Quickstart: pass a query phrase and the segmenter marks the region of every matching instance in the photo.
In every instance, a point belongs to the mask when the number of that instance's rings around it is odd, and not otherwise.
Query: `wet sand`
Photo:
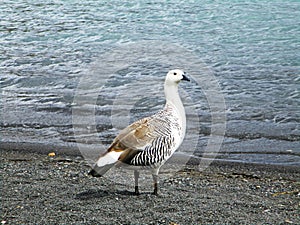
[[[52,158],[46,154],[27,153],[15,151],[1,151],[1,177],[2,181],[1,190],[1,224],[8,224],[300,224],[300,168],[262,165],[214,162],[202,172],[196,165],[188,165],[178,170],[164,169],[160,175],[160,183],[159,196],[151,195],[152,183],[149,174],[141,174],[140,196],[134,196],[133,171],[114,170],[108,174],[106,178],[95,178],[87,175],[89,167],[81,157],[57,155]]]

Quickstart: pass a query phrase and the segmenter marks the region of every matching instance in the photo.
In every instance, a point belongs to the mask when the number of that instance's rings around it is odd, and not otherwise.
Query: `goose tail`
[[[97,167],[99,166],[95,165],[94,168],[87,174],[90,175],[94,177],[102,177],[108,170],[114,166],[114,164],[108,164],[110,165],[106,165],[102,167]]]
[[[122,152],[110,151],[111,152],[107,152],[99,158],[93,168],[88,174],[94,177],[101,177],[111,168],[118,162],[119,156],[120,156]]]

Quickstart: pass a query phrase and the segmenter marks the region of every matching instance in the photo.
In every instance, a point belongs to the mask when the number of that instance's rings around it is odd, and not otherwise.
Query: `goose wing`
[[[165,118],[157,116],[152,116],[139,120],[134,123],[130,125],[120,132],[111,145],[107,151],[108,152],[114,151],[120,153],[118,160],[119,161],[127,164],[131,164],[132,159],[139,155],[143,154],[145,155],[148,150],[147,157],[151,157],[151,153],[148,152],[158,147],[157,145],[159,144],[163,145],[171,141],[165,141],[171,139],[171,135],[170,125],[169,121]],[[167,148],[171,148],[172,145],[168,144],[163,147]],[[139,165],[145,164],[142,162],[135,164]]]

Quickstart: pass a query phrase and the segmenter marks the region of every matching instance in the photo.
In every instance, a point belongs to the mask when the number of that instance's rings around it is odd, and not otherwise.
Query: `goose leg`
[[[158,195],[158,174],[152,174],[154,185],[154,189],[153,193],[154,195]]]
[[[138,181],[139,175],[139,171],[135,170],[134,171],[135,185],[135,195],[139,195]]]

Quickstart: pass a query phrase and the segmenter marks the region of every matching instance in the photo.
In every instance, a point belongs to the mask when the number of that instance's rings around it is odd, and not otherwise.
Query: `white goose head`
[[[165,80],[165,84],[170,85],[176,85],[182,80],[184,80],[189,81],[189,80],[185,75],[184,71],[177,69],[173,69],[175,70],[170,70],[167,75]]]

